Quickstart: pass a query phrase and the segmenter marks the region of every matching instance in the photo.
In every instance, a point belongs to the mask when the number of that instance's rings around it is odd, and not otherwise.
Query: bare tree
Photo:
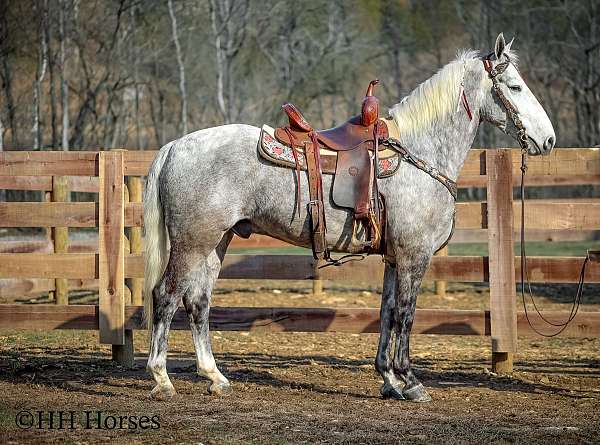
[[[2,115],[0,112],[0,152],[4,150],[4,134],[5,130],[4,125],[2,119]]]
[[[0,111],[0,153],[4,151],[4,131],[5,133],[4,125],[2,119],[2,114]],[[6,201],[6,190],[0,188],[0,202],[5,201]]]
[[[172,0],[168,0],[168,6],[171,24],[173,39],[176,51],[176,55],[179,71],[179,87],[181,99],[181,122],[182,134],[188,134],[187,117],[187,97],[185,77],[185,70],[182,52],[179,40],[177,20],[174,12]]]
[[[562,3],[562,14],[568,21],[570,37],[563,40],[555,59],[563,78],[571,86],[577,126],[577,142],[585,147],[600,144],[600,119],[598,111],[600,107],[600,5],[595,1],[588,1],[575,4]],[[553,33],[560,42],[559,27],[554,25]]]
[[[456,11],[459,19],[462,23],[471,43],[471,47],[481,49],[489,48],[493,43],[493,39],[492,22],[499,19],[499,13],[504,11],[503,4],[503,0],[497,0],[497,2],[489,2],[485,0],[479,0],[479,4],[474,4],[468,0],[457,0],[455,3]],[[480,125],[475,141],[475,146],[491,148],[497,145],[497,132],[488,125]],[[508,140],[509,144],[515,142]]]
[[[48,1],[44,0],[40,17],[38,29],[39,40],[38,59],[37,69],[33,92],[33,102],[32,113],[33,123],[32,127],[33,143],[33,148],[37,150],[41,149],[42,137],[40,117],[42,83],[44,79],[48,62],[48,46],[47,35],[44,30],[47,25],[48,15]]]
[[[50,110],[50,119],[51,141],[50,145],[53,149],[57,147],[58,143],[58,134],[56,121],[57,117],[57,107],[56,100],[55,79],[56,54],[52,49],[53,27],[52,13],[53,9],[47,11],[48,16],[45,22],[44,31],[47,44],[48,57],[49,88]]]
[[[87,33],[85,27],[85,23],[80,23],[77,1],[73,6],[72,34],[79,62],[79,70],[77,74],[79,81],[79,107],[69,139],[69,147],[74,148],[82,148],[87,134],[93,138],[92,143],[105,145],[107,140],[112,140],[112,132],[119,117],[120,110],[114,110],[113,105],[121,103],[114,98],[123,94],[122,90],[131,85],[127,81],[127,73],[124,67],[125,63],[120,63],[123,43],[129,35],[129,30],[122,30],[122,20],[127,7],[127,0],[120,0],[116,14],[105,17],[114,27],[109,34],[110,38],[106,39],[104,33],[100,35]],[[95,37],[100,39],[91,45],[90,40]],[[108,7],[104,2],[97,2],[96,5]],[[95,49],[90,51],[90,46]],[[105,128],[103,133],[100,128]]]
[[[64,151],[69,151],[69,102],[68,95],[67,72],[67,48],[66,50],[67,31],[66,24],[70,15],[69,10],[70,10],[68,0],[59,0],[59,30],[58,34],[59,42],[59,65],[60,71],[59,75],[60,81],[61,109],[61,146]]]
[[[282,122],[278,105],[286,99],[299,103],[315,125],[330,125],[356,111],[359,86],[373,75],[382,78],[381,103],[393,103],[452,57],[458,46],[470,45],[478,50],[490,47],[497,32],[503,30],[507,36],[518,35],[515,46],[522,59],[519,67],[552,116],[562,144],[596,145],[600,136],[600,3],[590,0],[532,2],[520,0],[454,0],[442,3],[431,0],[371,0],[367,3],[338,0],[265,0],[258,6],[248,0],[204,0],[196,2],[181,0],[57,0],[17,1],[0,0],[0,103],[5,149],[20,145],[16,137],[26,133],[29,146],[39,147],[51,141],[65,150],[127,144],[131,146],[160,145],[197,125],[204,126],[227,122]],[[512,142],[484,126],[476,144],[487,147]],[[194,58],[185,56],[193,48]],[[147,134],[144,117],[148,118]]]
[[[136,15],[137,5],[133,4],[130,9],[131,33],[129,40],[130,46],[130,56],[132,60],[133,70],[134,94],[134,107],[136,143],[136,149],[142,149],[141,132],[140,94],[139,69],[139,59],[138,46],[136,40]]]
[[[339,66],[344,67],[341,62],[348,63],[348,54],[362,45],[361,41],[352,41],[351,32],[344,31],[350,27],[350,17],[345,15],[340,1],[329,1],[327,5],[328,14],[320,14],[322,7],[318,5],[307,6],[296,2],[278,2],[272,7],[271,14],[261,16],[256,22],[256,44],[268,62],[269,67],[277,76],[281,100],[298,100],[301,105],[314,100],[321,101],[324,94],[331,96],[331,107],[336,109],[334,94],[344,93],[340,80],[330,74],[334,71],[332,61],[339,60]],[[302,25],[307,17],[318,17],[323,19],[313,22],[313,27]],[[272,106],[268,116],[272,118],[281,113]],[[346,91],[354,100],[355,88]],[[342,70],[346,76],[353,76],[353,71]],[[273,16],[281,17],[278,21],[271,21]]]
[[[237,117],[239,112],[235,110],[234,99],[236,95],[235,86],[235,80],[233,76],[233,65],[245,40],[250,9],[248,0],[209,0],[210,16],[213,34],[216,57],[217,83],[217,100],[218,106],[225,123],[232,123]]]
[[[17,129],[17,124],[15,116],[15,103],[13,98],[12,85],[12,71],[9,59],[10,54],[14,52],[14,48],[11,44],[9,39],[8,18],[8,2],[5,0],[0,0],[0,78],[2,82],[2,88],[4,96],[4,100],[6,111],[6,118],[11,134],[11,145],[14,147],[18,146]]]

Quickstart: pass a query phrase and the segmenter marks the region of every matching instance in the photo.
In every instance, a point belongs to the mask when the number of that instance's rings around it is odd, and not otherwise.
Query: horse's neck
[[[465,71],[463,82],[466,100],[471,115],[471,119],[460,96],[460,86],[457,86],[455,97],[451,98],[455,105],[453,110],[445,116],[435,120],[426,128],[401,137],[401,142],[410,152],[431,164],[451,179],[456,180],[462,167],[476,135],[479,123],[479,112],[482,98],[481,81],[481,74],[477,69],[475,65],[471,63]]]

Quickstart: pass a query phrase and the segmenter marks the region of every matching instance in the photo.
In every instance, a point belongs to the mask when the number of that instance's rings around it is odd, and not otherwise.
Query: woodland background
[[[316,127],[331,126],[357,112],[369,79],[382,79],[378,94],[385,109],[397,102],[454,57],[458,48],[473,48],[488,52],[500,30],[509,39],[516,36],[514,47],[520,55],[520,71],[553,120],[560,147],[600,145],[600,1],[596,0],[306,0],[36,0],[0,0],[0,149],[68,150],[122,148],[156,149],[176,137],[194,130],[227,123],[276,124],[283,122],[280,105],[288,99],[297,104]],[[483,124],[475,145],[485,147],[516,145],[497,131]]]

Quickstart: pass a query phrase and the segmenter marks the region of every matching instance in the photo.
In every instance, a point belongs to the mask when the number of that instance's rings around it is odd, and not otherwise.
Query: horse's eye
[[[509,86],[509,89],[513,91],[518,92],[522,91],[522,87],[518,85],[511,85],[513,86]]]

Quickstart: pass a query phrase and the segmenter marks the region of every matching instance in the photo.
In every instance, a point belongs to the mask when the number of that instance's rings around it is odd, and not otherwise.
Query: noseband
[[[505,71],[510,64],[510,59],[506,56],[507,60],[499,63],[494,67],[491,60],[492,53],[482,60],[485,68],[493,84],[493,90],[499,98],[513,123],[517,129],[517,140],[523,153],[526,153],[529,147],[527,132],[519,116],[519,113],[506,97],[501,89],[500,89],[497,77]]]

